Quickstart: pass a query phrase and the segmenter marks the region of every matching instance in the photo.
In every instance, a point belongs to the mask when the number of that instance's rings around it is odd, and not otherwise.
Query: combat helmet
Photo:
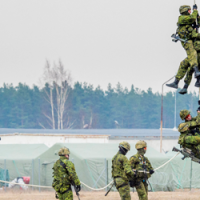
[[[58,153],[59,156],[69,155],[70,153],[69,149],[65,147],[64,147],[60,149]]]
[[[188,124],[186,123],[181,123],[178,127],[178,131],[180,132],[184,132],[188,130],[189,128]]]
[[[184,14],[182,13],[189,11],[187,10],[191,10],[191,7],[188,5],[184,5],[180,7],[179,10],[180,14]]]
[[[130,150],[130,144],[127,142],[124,141],[120,143],[119,146],[119,147],[123,147],[124,148],[128,151]]]
[[[181,110],[180,113],[180,117],[183,121],[187,116],[188,115],[190,114],[190,111],[186,110]]]
[[[142,148],[147,147],[147,143],[144,141],[141,140],[137,142],[135,146],[135,147],[137,150]]]

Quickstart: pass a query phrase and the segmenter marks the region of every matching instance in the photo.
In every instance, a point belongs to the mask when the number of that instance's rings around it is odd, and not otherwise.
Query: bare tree
[[[60,60],[58,65],[53,64],[55,65],[54,66],[52,70],[52,73],[54,78],[54,82],[56,89],[57,108],[58,124],[58,129],[63,129],[64,125],[64,120],[63,122],[66,102],[68,98],[70,86],[72,81],[71,74],[66,70],[65,70],[63,65],[61,61]]]
[[[72,80],[70,72],[67,71],[60,60],[58,64],[54,64],[53,68],[51,68],[49,63],[47,60],[44,71],[43,80],[47,85],[47,89],[49,90],[45,90],[46,96],[47,94],[47,101],[50,103],[51,107],[51,116],[50,116],[45,113],[44,114],[50,121],[52,124],[52,128],[55,129],[55,123],[54,110],[56,110],[57,114],[57,128],[59,129],[63,129],[64,127],[64,114],[66,110],[66,101],[67,101]],[[54,87],[56,91],[56,107],[53,99],[53,91]],[[67,124],[69,128],[73,125],[73,123],[69,123],[69,117],[68,120]]]
[[[47,113],[43,112],[43,113],[45,116],[50,122],[49,125],[53,128],[51,129],[55,129],[55,123],[54,110],[53,93],[53,83],[54,83],[52,71],[50,67],[50,65],[48,61],[46,61],[46,65],[45,66],[43,75],[42,79],[42,83],[43,82],[45,83],[47,87],[44,88],[45,93],[47,96],[46,101],[50,104],[51,108],[51,115],[50,117]],[[44,128],[44,126],[40,124],[43,128]]]

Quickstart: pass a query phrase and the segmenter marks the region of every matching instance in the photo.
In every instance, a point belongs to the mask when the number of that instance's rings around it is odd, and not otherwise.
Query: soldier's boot
[[[187,89],[189,85],[186,83],[185,83],[184,87],[178,92],[183,95],[187,93]]]
[[[195,74],[195,78],[198,78],[196,77],[200,76],[200,72],[197,65],[196,67],[195,65],[194,70]]]
[[[198,78],[197,76],[196,84],[195,82],[195,87],[200,87],[200,76]]]
[[[169,84],[166,84],[166,86],[171,87],[177,89],[178,87],[179,80],[178,80],[175,78],[174,82]]]

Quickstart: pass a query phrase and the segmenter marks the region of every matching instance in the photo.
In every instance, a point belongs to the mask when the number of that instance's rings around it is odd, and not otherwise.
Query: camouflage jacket
[[[112,161],[112,176],[113,178],[118,177],[120,177],[126,181],[130,181],[129,180],[134,178],[134,174],[128,161],[127,157],[124,155],[119,151],[113,158]]]
[[[180,38],[185,39],[192,39],[193,35],[193,33],[192,35],[194,28],[193,30],[192,24],[194,24],[197,18],[198,13],[197,9],[196,11],[195,9],[191,15],[189,13],[186,15],[181,15],[179,16],[177,24],[178,26],[177,32],[180,37]]]
[[[200,113],[197,113],[199,114],[195,117],[194,117],[189,121],[185,121],[184,124],[185,122],[188,126],[188,129],[193,130],[191,129],[198,128],[199,130],[200,126]],[[178,130],[180,133],[183,132],[179,129]],[[183,123],[179,124],[179,127],[181,124]]]
[[[151,176],[149,172],[151,170],[153,170],[152,166],[150,162],[147,157],[143,156],[142,156],[137,153],[138,154],[133,155],[129,160],[131,167],[133,170],[137,170],[136,177],[137,178],[142,178],[140,179],[146,178],[150,178]],[[146,173],[144,171],[145,169]]]
[[[70,161],[64,156],[60,156],[60,158],[61,159],[57,160],[52,169],[53,169],[53,181],[52,185],[54,189],[58,192],[63,192],[59,190],[63,190],[73,182],[76,184],[74,185],[80,185],[80,182],[76,173],[75,169],[74,164]],[[66,166],[66,168],[64,168],[61,164],[61,160]]]

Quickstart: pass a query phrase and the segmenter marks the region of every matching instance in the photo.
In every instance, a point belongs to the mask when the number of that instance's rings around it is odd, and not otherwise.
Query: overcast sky
[[[39,79],[42,75],[46,59],[51,63],[57,62],[60,58],[65,67],[71,71],[74,82],[78,81],[92,84],[95,86],[100,85],[103,89],[107,88],[108,82],[114,86],[119,82],[125,87],[129,88],[133,84],[134,86],[145,90],[151,87],[154,92],[161,91],[161,84],[173,76],[174,76],[178,69],[180,61],[186,57],[186,54],[180,43],[172,43],[171,36],[176,30],[176,25],[178,18],[180,5],[186,4],[193,5],[193,1],[185,0],[139,0],[51,0],[0,0],[0,87],[5,83],[12,83],[16,85],[20,82],[30,85],[37,84]],[[194,80],[189,89],[199,91],[194,86]],[[176,91],[165,87],[165,91]],[[200,8],[200,1],[196,0]],[[180,85],[183,86],[183,80]]]

